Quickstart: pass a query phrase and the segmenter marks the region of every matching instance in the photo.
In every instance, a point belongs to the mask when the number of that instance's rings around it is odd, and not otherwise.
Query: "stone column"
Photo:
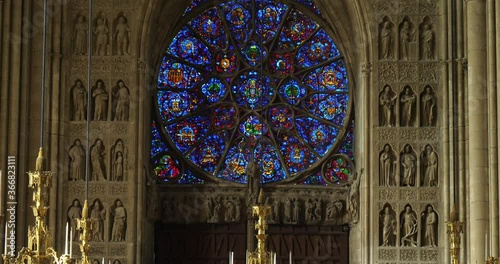
[[[487,83],[486,82],[487,75],[486,36],[486,0],[468,0],[467,5],[467,42],[468,72],[468,106],[469,170],[469,207],[470,211],[468,223],[470,233],[468,234],[470,242],[469,253],[469,259],[468,263],[482,263],[484,259],[485,242],[484,238],[488,228],[488,192],[487,192],[489,167],[488,169],[488,129],[487,125],[488,119]]]

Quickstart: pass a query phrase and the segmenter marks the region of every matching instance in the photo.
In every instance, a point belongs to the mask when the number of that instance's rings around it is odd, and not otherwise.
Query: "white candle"
[[[488,251],[487,253],[488,247],[487,245],[488,241],[488,235],[489,234],[485,233],[485,245],[484,243],[485,250],[484,248],[485,256],[485,260],[487,260],[488,256]]]
[[[103,256],[102,260],[102,264],[105,264],[105,260]]]
[[[289,251],[289,264],[292,264],[292,251]]]
[[[71,259],[72,256],[72,249],[73,241],[72,243],[73,239],[72,240],[73,236],[73,230],[71,227],[69,241],[70,246],[68,247],[70,247],[69,252],[70,252],[69,255]]]
[[[65,236],[65,247],[64,254],[66,254],[67,256],[68,252],[68,238],[69,226],[69,222],[67,222]]]
[[[7,231],[8,233],[7,226],[7,221],[5,224],[4,237],[5,235],[4,240],[4,254],[7,255],[7,236],[8,238]]]
[[[272,264],[276,264],[277,262],[277,257],[275,252],[274,255],[274,263]]]

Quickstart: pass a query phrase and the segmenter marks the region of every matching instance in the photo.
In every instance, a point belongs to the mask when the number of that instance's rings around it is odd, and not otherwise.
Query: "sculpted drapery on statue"
[[[427,205],[426,210],[422,215],[423,221],[425,223],[424,228],[425,228],[424,237],[424,241],[423,245],[427,246],[436,247],[437,245],[436,237],[437,233],[437,228],[438,218],[437,213],[436,213],[431,205]]]
[[[396,184],[396,180],[395,176],[396,170],[396,161],[395,156],[390,145],[386,144],[388,145],[385,145],[383,150],[381,154],[380,155],[380,164],[379,162],[380,169],[380,185],[383,186],[395,186]]]
[[[85,152],[82,145],[80,140],[76,139],[73,145],[70,149],[68,153],[68,154],[70,158],[70,180],[76,181],[78,180],[82,180],[84,179],[85,169]]]
[[[395,126],[394,111],[394,106],[396,102],[397,95],[393,92],[391,87],[389,85],[385,85],[383,90],[379,98],[379,103],[381,107],[381,111],[380,125],[383,126],[390,127]]]
[[[81,80],[77,80],[72,88],[71,92],[73,108],[73,121],[84,121],[86,120],[87,102],[87,92]]]
[[[401,155],[401,167],[402,179],[401,185],[404,186],[415,186],[415,181],[417,165],[417,159],[414,153],[413,152],[411,145],[407,144],[408,145],[405,145],[403,153]]]
[[[422,185],[433,187],[437,186],[438,184],[438,157],[436,152],[431,145],[427,145],[423,154],[423,160],[425,161],[424,166],[424,176],[422,180]]]
[[[401,217],[402,223],[401,245],[404,246],[411,246],[416,247],[417,245],[417,241],[416,237],[418,232],[418,224],[417,215],[409,204],[405,206],[405,211],[403,212]]]
[[[112,228],[111,237],[111,241],[116,242],[124,241],[125,239],[126,224],[127,216],[126,210],[123,206],[121,200],[117,200],[116,199],[114,208],[112,210],[113,221]]]
[[[258,197],[260,192],[261,187],[260,180],[261,177],[260,166],[255,160],[252,160],[247,164],[246,169],[246,173],[248,181],[247,194],[248,192],[248,201],[247,206],[249,206],[256,205],[258,201]]]
[[[386,204],[380,214],[380,246],[396,246],[397,223],[394,210],[393,211],[390,205]]]

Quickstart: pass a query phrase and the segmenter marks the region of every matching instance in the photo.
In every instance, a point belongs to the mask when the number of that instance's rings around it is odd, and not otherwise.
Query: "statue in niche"
[[[113,147],[112,146],[111,153],[111,165],[112,163],[111,180],[114,181],[120,181],[120,182],[125,180],[125,176],[127,165],[127,156],[128,152],[124,145],[123,141],[120,139],[118,139]]]
[[[86,119],[87,97],[87,92],[81,80],[77,80],[71,90],[72,101],[73,105],[73,120],[76,121],[85,121]]]
[[[405,89],[404,93],[401,97],[400,102],[401,100],[401,125],[404,126],[408,127],[413,126],[413,115],[416,98],[415,94],[414,94],[409,86],[406,86]]]
[[[425,148],[425,152],[423,154],[424,166],[424,170],[423,185],[434,187],[438,185],[438,158],[437,153],[436,153],[431,145],[427,145]]]
[[[395,174],[396,170],[396,161],[395,156],[390,145],[386,144],[388,145],[385,145],[383,151],[380,156],[380,185],[383,186],[396,186]]]
[[[234,197],[235,209],[235,221],[238,222],[240,221],[241,217],[241,209],[242,205],[241,201],[239,197]]]
[[[313,212],[315,208],[315,204],[313,203],[312,199],[310,199],[306,202],[305,215],[305,219],[307,223],[310,223],[314,221],[314,216]]]
[[[248,198],[249,196],[248,206],[249,208],[254,205],[258,204],[258,198],[260,191],[261,188],[260,183],[260,174],[261,176],[260,168],[259,164],[254,160],[252,160],[247,164],[246,169],[246,173],[248,181]]]
[[[114,36],[116,42],[117,54],[120,55],[129,55],[130,53],[129,49],[130,29],[127,19],[124,15],[120,15],[122,16],[119,16],[117,26],[116,24]]]
[[[79,199],[75,199],[72,204],[69,208],[67,214],[68,220],[70,224],[70,226],[73,231],[73,236],[71,239],[76,242],[79,237],[79,232],[77,228],[77,219],[81,219],[82,215],[82,210]]]
[[[91,208],[90,209],[91,213],[90,214],[90,218],[93,220],[92,225],[93,226],[92,233],[92,241],[99,242],[103,242],[104,240],[104,223],[106,216],[106,211],[103,206],[99,199],[95,199],[93,204]]]
[[[126,86],[122,80],[120,80],[117,84],[116,91],[113,95],[115,101],[114,106],[115,104],[114,113],[114,121],[128,121],[129,119],[130,94],[128,87]]]
[[[222,198],[220,197],[215,197],[213,202],[214,202],[213,208],[213,212],[211,222],[214,223],[218,223],[220,218],[222,204]]]
[[[402,25],[400,31],[400,49],[401,59],[404,60],[409,60],[410,58],[410,44],[413,40],[414,29],[411,27],[410,23],[406,20],[405,20]]]
[[[422,94],[421,98],[422,110],[422,122],[423,126],[427,127],[434,126],[435,115],[436,105],[436,101],[431,87],[426,85],[425,89],[424,94]]]
[[[85,179],[84,178],[85,172],[85,152],[82,145],[80,140],[76,138],[73,145],[70,149],[68,153],[70,158],[70,180],[76,181]]]
[[[274,223],[280,223],[280,203],[279,199],[275,198],[272,205],[272,218]]]
[[[225,206],[225,221],[228,222],[235,222],[236,218],[236,210],[235,205],[231,197],[226,197]]]
[[[423,25],[422,36],[422,59],[426,60],[430,60],[434,59],[434,51],[435,39],[434,34],[432,30],[432,28],[430,24],[425,24]]]
[[[394,93],[389,85],[385,85],[383,91],[380,95],[379,99],[379,103],[381,107],[381,124],[382,126],[391,127],[395,125],[394,118],[393,119],[394,113],[394,107],[396,100],[397,97],[395,93]]]
[[[393,33],[392,26],[390,22],[385,20],[385,24],[384,22],[382,28],[380,31],[380,57],[383,61],[384,60],[392,59],[392,51]]]
[[[111,241],[116,242],[118,242],[125,241],[126,227],[126,223],[127,215],[126,210],[123,206],[123,205],[120,199],[116,200],[114,206],[110,210],[112,218],[112,232]]]
[[[292,208],[291,201],[290,199],[286,199],[284,207],[284,223],[288,224],[292,223]]]
[[[106,121],[107,117],[107,113],[108,95],[107,91],[105,89],[104,83],[102,80],[98,80],[96,83],[92,92],[92,96],[94,99],[94,116],[93,120],[96,121]]]
[[[293,204],[293,210],[292,219],[292,223],[297,224],[299,223],[300,219],[300,201],[298,199],[294,199]]]
[[[96,37],[96,42],[95,51],[94,55],[99,55],[101,56],[108,55],[109,43],[109,29],[107,20],[103,17],[98,17],[96,21],[96,26],[93,33]]]
[[[396,244],[397,224],[394,210],[389,205],[385,205],[383,210],[380,214],[380,231],[381,235],[380,236],[381,240],[380,245],[383,246],[395,246]]]
[[[417,246],[417,242],[416,238],[418,231],[418,222],[416,213],[415,213],[410,205],[406,205],[405,207],[405,211],[402,213],[401,218],[402,225],[401,234],[401,246],[410,246],[415,247]]]
[[[436,213],[431,205],[427,205],[426,209],[427,210],[422,213],[422,217],[423,227],[425,228],[424,235],[425,240],[424,238],[423,244],[424,246],[437,247],[437,228],[438,218],[437,213]]]
[[[105,170],[106,172],[104,159],[105,153],[105,148],[103,143],[101,139],[97,139],[95,144],[94,145],[91,150],[91,163],[92,173],[91,180],[96,181],[102,180],[106,179]]]
[[[113,262],[113,264],[121,264],[121,262],[117,259],[116,258]]]
[[[404,146],[404,151],[401,155],[401,160],[402,182],[401,186],[415,186],[415,180],[417,164],[417,160],[415,155],[413,154],[412,147],[408,144]]]
[[[319,198],[315,199],[314,217],[317,222],[321,221],[322,219],[322,205],[321,207],[322,202],[321,199],[317,199]]]
[[[353,176],[350,180],[349,193],[347,206],[347,210],[353,222],[353,223],[357,223],[359,219],[359,213],[358,215],[359,207],[359,191],[360,179],[363,172],[362,168],[359,173],[355,173]]]
[[[74,55],[85,55],[87,51],[86,42],[87,44],[87,38],[88,26],[86,22],[85,21],[85,17],[81,15],[80,16],[79,15],[75,24],[73,35],[74,45]]]

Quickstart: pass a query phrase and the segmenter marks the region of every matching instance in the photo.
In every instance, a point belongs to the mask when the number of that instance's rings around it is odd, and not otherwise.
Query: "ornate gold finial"
[[[264,204],[264,198],[263,191],[264,190],[260,189],[258,197],[258,204],[262,204],[260,205]]]
[[[38,156],[36,160],[35,171],[43,171],[44,167],[45,159],[43,155],[43,148],[41,147],[40,146]]]
[[[90,264],[89,256],[90,248],[89,242],[91,239],[93,223],[93,219],[88,218],[88,202],[89,201],[85,200],[81,219],[77,219],[77,228],[80,233],[80,238],[81,244],[80,242],[81,260],[80,264]]]
[[[460,238],[460,234],[463,233],[464,228],[464,222],[459,222],[458,212],[454,204],[450,213],[449,221],[446,222],[447,228],[447,233],[450,239],[450,253],[452,260],[452,264],[459,264],[460,248],[461,241]]]
[[[88,201],[86,200],[85,199],[83,208],[82,213],[82,218],[88,218]]]

